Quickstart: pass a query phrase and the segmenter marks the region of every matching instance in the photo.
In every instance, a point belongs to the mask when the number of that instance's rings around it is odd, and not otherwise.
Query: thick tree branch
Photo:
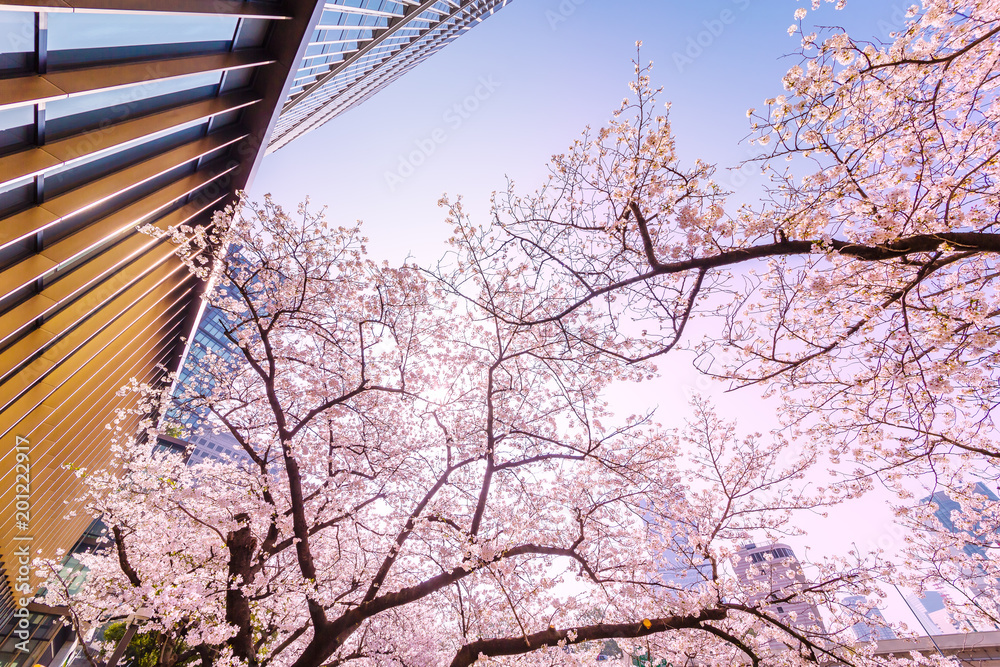
[[[457,653],[449,667],[467,667],[475,663],[480,656],[494,657],[525,654],[543,647],[554,647],[564,645],[572,645],[597,640],[638,638],[653,634],[682,629],[705,629],[704,624],[710,621],[720,621],[726,617],[727,612],[722,609],[708,609],[699,614],[690,616],[675,616],[663,618],[643,619],[628,623],[603,623],[563,629],[550,628],[533,634],[515,637],[481,639],[463,646]]]

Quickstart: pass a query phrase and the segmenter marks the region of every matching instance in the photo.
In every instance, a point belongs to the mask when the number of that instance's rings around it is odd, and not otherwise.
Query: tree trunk
[[[230,555],[228,573],[228,587],[226,595],[226,621],[238,628],[237,634],[229,641],[235,657],[244,661],[251,667],[257,664],[252,642],[252,631],[250,603],[241,589],[253,579],[251,565],[256,543],[249,526],[249,516],[241,514],[234,517],[243,526],[227,535],[227,544]]]

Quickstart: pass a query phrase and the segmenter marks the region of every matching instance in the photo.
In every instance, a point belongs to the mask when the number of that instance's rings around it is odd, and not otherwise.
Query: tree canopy
[[[997,226],[999,4],[926,0],[888,45],[860,42],[833,28],[814,34],[795,12],[803,51],[784,79],[785,92],[748,116],[771,185],[761,205],[732,210],[708,163],[683,164],[646,66],[637,60],[632,93],[605,127],[585,134],[552,163],[551,177],[537,192],[497,194],[488,224],[477,225],[458,200],[444,200],[453,230],[450,253],[435,267],[390,267],[367,258],[360,227],[334,227],[306,204],[291,214],[269,199],[218,213],[208,229],[177,228],[171,234],[193,269],[225,286],[208,296],[245,364],[206,353],[199,362],[213,384],[188,388],[179,405],[235,437],[250,462],[185,464],[179,455],[151,454],[149,440],[122,431],[114,469],[88,472],[91,512],[112,527],[114,547],[87,558],[90,578],[75,596],[49,586],[49,603],[70,604],[76,625],[100,625],[146,609],[144,630],[179,647],[166,661],[305,667],[337,665],[589,664],[612,638],[628,657],[679,664],[890,664],[850,632],[866,610],[843,603],[847,593],[879,600],[878,580],[903,578],[921,589],[950,587],[956,613],[973,622],[996,622],[998,504],[981,491],[999,480],[993,411],[997,398]],[[900,509],[913,530],[908,562],[896,570],[878,554],[851,553],[814,564],[807,579],[769,555],[763,567],[786,568],[787,585],[738,576],[742,544],[795,533],[792,515],[860,496],[880,481],[905,496],[927,480],[964,507],[950,531],[922,505]],[[697,352],[702,370],[739,386],[758,384],[781,398],[787,429],[770,435],[742,434],[704,399],[693,397],[686,430],[665,430],[651,414],[615,415],[602,397],[611,383],[649,378],[657,358],[680,348]],[[139,414],[161,414],[169,397],[137,385]],[[806,475],[832,458],[838,477],[823,489],[806,484]],[[825,611],[788,616],[781,607],[795,604]],[[236,240],[241,260],[228,260],[225,250]]]

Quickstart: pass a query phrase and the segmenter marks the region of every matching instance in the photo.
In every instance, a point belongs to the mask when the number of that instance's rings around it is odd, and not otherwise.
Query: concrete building
[[[880,657],[895,656],[908,659],[910,651],[914,651],[926,655],[938,655],[947,657],[964,667],[1000,667],[1000,631],[960,633],[911,638],[901,638],[878,641],[875,655]]]
[[[6,649],[16,601],[11,588],[22,576],[30,589],[39,584],[26,566],[23,575],[14,552],[25,549],[47,555],[72,548],[90,521],[82,511],[67,521],[67,502],[80,496],[81,482],[69,467],[100,468],[110,461],[108,424],[131,399],[115,395],[130,378],[155,384],[179,366],[199,316],[204,284],[181,264],[171,243],[136,231],[137,225],[149,224],[162,231],[180,224],[208,226],[212,211],[234,200],[235,191],[248,188],[264,155],[364,99],[504,4],[500,1],[316,0],[0,0],[0,473],[0,655]],[[126,432],[137,425],[134,419],[118,423]]]
[[[785,600],[799,586],[807,583],[800,564],[793,551],[788,545],[777,543],[764,546],[749,544],[743,546],[734,559],[734,567],[738,580],[750,592],[749,603],[754,604],[770,601],[766,608],[783,622],[791,626],[825,634],[825,627],[818,607],[800,598]]]

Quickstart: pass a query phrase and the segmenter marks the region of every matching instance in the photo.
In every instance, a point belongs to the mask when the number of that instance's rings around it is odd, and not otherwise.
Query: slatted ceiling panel
[[[169,286],[150,295],[133,318],[125,319],[120,325],[109,330],[104,337],[96,337],[80,350],[83,363],[67,369],[66,377],[39,385],[48,389],[44,394],[32,398],[49,409],[42,421],[34,425],[18,424],[30,438],[59,440],[79,424],[86,421],[82,416],[90,414],[99,418],[105,414],[101,407],[115,403],[115,393],[127,381],[133,364],[122,363],[133,355],[139,359],[152,359],[177,343],[172,335],[184,313],[184,304],[177,301],[183,297],[183,286]],[[63,443],[68,455],[73,453],[77,441]],[[98,434],[105,432],[104,423],[89,425]],[[137,334],[153,335],[154,346]],[[110,393],[96,392],[95,386],[107,389]],[[5,470],[2,480],[9,476],[9,471]]]
[[[22,213],[8,217],[0,227],[0,247],[11,245],[75,216],[85,213],[90,209],[141,186],[183,165],[194,162],[239,141],[247,136],[247,131],[239,126],[225,129],[155,156],[46,201]]]
[[[0,249],[24,239],[39,230],[44,228],[58,221],[58,217],[50,212],[39,207],[34,207],[4,218],[0,227]]]
[[[7,109],[30,104],[42,103],[158,81],[200,74],[263,66],[275,62],[264,51],[250,50],[209,55],[191,56],[70,69],[47,73],[13,77],[0,80],[0,109]]]
[[[28,148],[0,158],[0,186],[31,176],[66,167],[79,160],[92,157],[115,150],[128,143],[150,138],[183,126],[208,120],[218,115],[243,108],[259,101],[259,97],[245,91],[240,91],[129,120],[104,126],[37,147]]]
[[[36,446],[41,442],[43,433],[47,430],[60,449],[61,466],[72,463],[93,468],[103,465],[106,456],[110,456],[107,445],[111,434],[103,426],[107,415],[113,415],[116,409],[122,406],[120,399],[115,397],[115,390],[131,377],[143,377],[151,373],[148,378],[155,381],[158,376],[156,368],[171,352],[167,346],[162,349],[150,348],[137,341],[135,345],[142,351],[133,365],[115,364],[103,384],[94,378],[85,378],[82,386],[91,391],[90,395],[73,398],[72,402],[53,406],[52,418],[64,417],[70,426],[90,421],[101,425],[87,431],[83,429],[61,428],[34,429],[37,437],[31,442]],[[37,488],[44,490],[44,495],[58,502],[65,500],[75,501],[76,497],[59,493],[57,489],[39,484]],[[34,514],[37,525],[44,525],[46,515],[39,511]],[[92,433],[96,436],[88,440],[86,447],[76,444]],[[6,509],[11,498],[3,496],[0,502]],[[3,480],[6,485],[13,489],[13,477]],[[0,518],[0,525],[5,526],[9,519],[6,515]],[[64,539],[58,534],[53,537],[58,540]],[[156,321],[157,326],[163,326],[164,322]],[[33,501],[40,497],[32,496]],[[5,460],[4,465],[11,463]],[[45,478],[36,476],[40,480]]]
[[[56,197],[43,202],[40,206],[54,215],[60,221],[85,212],[89,209],[140,186],[181,166],[209,155],[246,137],[248,131],[239,127],[225,129],[166,152]]]
[[[32,547],[51,557],[57,547],[69,549],[90,520],[82,514],[66,522],[67,502],[80,495],[82,481],[62,466],[68,462],[93,469],[110,463],[108,422],[135,399],[115,394],[132,377],[155,383],[163,381],[165,363],[174,370],[183,349],[182,336],[190,336],[200,283],[173,254],[173,245],[133,231],[146,222],[165,230],[179,223],[210,225],[212,209],[232,201],[236,190],[246,189],[291,81],[289,67],[301,59],[305,40],[322,13],[316,0],[251,1],[227,0],[0,0],[0,10],[62,13],[35,23],[37,52],[8,59],[23,70],[6,70],[0,82],[0,108],[21,108],[26,112],[3,115],[13,125],[0,130],[15,138],[0,147],[0,189],[4,189],[0,221],[0,561],[8,565],[18,532],[11,511],[13,484],[9,443],[16,434],[29,437],[35,480],[45,495],[32,495]],[[170,44],[171,32],[161,26],[207,20],[199,17],[230,17],[211,24],[190,24],[191,41]],[[9,635],[9,609],[0,609],[0,636]],[[93,13],[134,14],[130,19],[87,17]],[[111,23],[133,33],[104,30]]]
[[[5,383],[3,390],[7,393],[5,406],[16,406],[24,395],[31,395],[37,383],[49,386],[60,386],[63,376],[89,360],[81,350],[85,349],[97,335],[106,329],[115,331],[129,322],[128,310],[136,305],[137,299],[156,304],[164,291],[171,292],[180,284],[187,292],[195,281],[189,276],[182,273],[185,269],[167,265],[158,268],[116,299],[107,304],[103,318],[90,318],[81,322],[68,322],[65,327],[74,326],[70,331],[51,332],[54,339],[61,333],[68,334],[44,350],[41,356],[33,361],[25,371],[28,376],[35,376],[30,392],[18,387],[19,382]],[[15,425],[16,412],[5,410],[12,413],[7,425],[0,412],[0,432],[7,430]],[[33,396],[36,404],[47,401],[45,397]],[[160,294],[156,299],[148,294]],[[7,385],[13,385],[11,389],[7,390]]]
[[[197,280],[183,268],[165,265],[158,268],[119,297],[105,307],[110,310],[109,315],[116,318],[110,325],[94,318],[90,318],[74,328],[71,334],[46,350],[42,357],[55,364],[60,364],[46,378],[46,382],[59,383],[61,377],[72,371],[73,364],[64,363],[71,354],[106,330],[114,331],[118,326],[118,317],[127,322],[129,310],[140,307],[145,302],[151,305],[157,303],[166,295],[183,286],[186,292]],[[72,359],[80,358],[77,353]]]
[[[135,257],[128,255],[118,256],[116,260],[109,262],[100,258],[83,265],[67,278],[57,282],[9,313],[0,323],[6,323],[13,328],[6,334],[8,338],[23,331],[40,317],[56,310],[71,297],[81,292],[92,288],[104,278],[114,276],[116,280],[103,288],[105,295],[122,287],[124,281],[134,280],[154,268],[171,254],[169,246],[165,245],[160,251],[134,263]],[[42,347],[26,346],[32,334],[28,334],[0,353],[0,381],[5,380],[15,367],[9,365],[18,357],[25,359]],[[151,248],[159,243],[154,239],[144,235],[132,241],[137,244],[148,238]],[[42,329],[36,327],[31,333],[46,333],[52,329],[48,327]],[[19,346],[19,351],[11,354]]]
[[[65,532],[72,532],[78,535],[83,527],[74,527],[72,521],[67,525],[64,518],[68,511],[75,508],[62,501],[80,497],[85,491],[84,483],[73,471],[66,469],[67,464],[78,465],[80,460],[89,460],[88,469],[106,468],[111,461],[108,442],[112,434],[102,427],[98,429],[75,429],[66,434],[53,433],[62,438],[49,447],[52,457],[37,473],[36,482],[39,489],[46,489],[46,493],[32,500],[33,509],[40,518],[32,524],[32,532],[36,540],[33,546],[47,552],[58,547],[57,536]],[[160,355],[151,357],[149,350],[135,360],[135,364],[127,366],[121,377],[136,377],[152,380],[156,377],[156,366],[166,358],[168,351],[161,351]],[[8,520],[0,524],[0,539],[12,539],[17,533],[16,526]],[[104,404],[104,411],[113,413],[116,407],[124,407],[120,401]],[[81,443],[70,451],[63,450],[66,439]],[[137,417],[121,423],[124,428],[135,428]],[[115,396],[104,387],[95,385],[93,391]],[[86,422],[89,415],[77,413],[70,417]],[[86,437],[95,432],[100,435]],[[176,320],[179,327],[182,317]],[[46,441],[40,441],[42,447]]]
[[[69,271],[58,278],[64,283],[43,292],[40,296],[49,301],[52,308],[81,290],[88,288],[98,278],[114,271],[131,261],[157,241],[154,237],[135,231],[136,227],[159,210],[174,203],[219,175],[227,173],[232,169],[221,170],[213,177],[211,173],[199,172],[157,192],[153,195],[95,223],[12,266],[0,273],[0,284],[12,290],[42,279],[48,279],[58,273],[55,269],[90,250],[114,244],[113,255],[89,266],[92,275]],[[224,197],[220,195],[213,199],[205,197],[176,209],[155,221],[152,226],[163,231],[185,223],[219,205]],[[29,309],[29,319],[19,319],[15,314],[8,319],[11,325],[21,320],[22,326],[47,312],[36,307]],[[0,327],[0,346],[20,329]],[[96,269],[102,269],[102,273],[94,273]],[[197,187],[189,187],[193,182]]]
[[[21,280],[29,281],[54,278],[58,272],[51,270],[63,264],[72,264],[71,260],[80,253],[80,248],[113,250],[113,254],[101,262],[105,268],[105,272],[114,270],[135,258],[157,241],[153,236],[135,231],[137,226],[144,218],[136,219],[128,215],[128,221],[124,226],[115,215],[113,219],[105,219],[50,247],[37,256],[45,259],[50,268],[40,272],[36,270],[26,274]],[[194,217],[219,204],[222,196],[212,200],[189,204],[173,211],[151,225],[163,231],[182,223],[191,221]],[[58,278],[66,281],[59,297],[63,300],[80,289],[84,289],[88,283],[79,283],[80,277],[70,273]],[[6,272],[1,272],[0,279],[2,285]]]
[[[96,383],[90,387],[93,395],[106,395],[107,403],[87,411],[86,401],[74,410],[54,410],[47,421],[33,431],[36,456],[41,465],[35,476],[39,489],[46,489],[45,496],[33,497],[33,506],[43,519],[36,524],[36,533],[56,532],[64,511],[60,507],[70,495],[54,481],[67,465],[90,459],[90,469],[99,469],[107,464],[112,456],[107,443],[114,435],[100,422],[106,412],[114,413],[116,409],[130,407],[133,399],[129,397],[116,397],[108,382],[117,381],[123,383],[132,377],[149,381],[155,380],[158,372],[156,368],[170,352],[168,345],[152,350],[136,341],[127,342],[112,353],[97,357],[87,366],[101,366],[110,376],[105,383]],[[177,333],[183,320],[183,309],[179,304],[166,314],[174,314],[171,318],[152,318],[148,324],[141,320],[119,336],[138,335],[152,326]],[[65,399],[61,405],[73,405],[79,402]],[[0,506],[11,500],[0,496]],[[60,423],[52,425],[46,422],[61,418]],[[0,523],[0,533],[10,528]],[[76,490],[77,497],[83,491],[82,487]],[[125,433],[129,430],[128,425],[123,422]]]
[[[113,299],[118,294],[124,291],[129,285],[150,273],[163,272],[161,265],[173,257],[174,247],[166,242],[160,242],[141,258],[116,271],[119,267],[107,267],[98,261],[88,263],[71,276],[76,279],[84,280],[83,285],[88,287],[83,298],[64,304],[63,309],[36,326],[35,330],[48,334],[46,344],[51,345],[50,341],[65,332],[61,327],[68,327],[81,321]],[[80,286],[67,279],[54,284],[37,297],[52,304],[48,311],[54,311],[65,301],[54,298],[59,291],[80,291]],[[22,343],[26,338],[14,343],[11,347],[19,347],[18,352],[25,360],[42,348],[25,347]],[[3,322],[21,331],[36,320],[21,321],[9,317]],[[98,285],[96,280],[86,281],[87,273],[106,278]],[[15,368],[0,369],[0,378],[6,379]],[[175,261],[171,268],[171,272],[177,269],[179,262]],[[0,402],[0,407],[6,406],[5,402]]]
[[[25,11],[78,12],[156,14],[182,14],[228,16],[238,16],[242,18],[285,20],[292,17],[279,2],[259,2],[239,0],[173,0],[166,2],[159,0],[15,0],[0,6],[0,10]]]
[[[111,392],[104,392],[100,383],[85,386],[96,391],[101,388],[101,397],[88,413],[86,402],[64,403],[60,405],[76,405],[76,411],[64,410],[63,422],[59,427],[43,424],[34,431],[35,451],[43,462],[54,462],[59,467],[85,460],[93,462],[104,461],[104,455],[110,456],[110,452],[105,445],[111,437],[111,432],[96,422],[102,420],[105,412],[113,413],[117,408],[128,407],[129,401],[123,402]],[[129,377],[156,379],[156,366],[170,351],[166,348],[148,348],[135,341],[118,351],[118,355],[109,357],[116,363],[110,378],[127,381]],[[54,507],[68,498],[54,486],[47,483],[47,476],[54,473],[45,471],[47,463],[43,464],[36,477],[40,489],[46,489],[45,497],[49,500],[33,497],[34,501],[51,503]],[[176,331],[183,317],[179,312],[167,329]],[[50,418],[58,418],[61,411],[57,408]],[[156,326],[163,326],[163,321],[155,320]],[[9,498],[1,498],[0,503],[8,502]],[[47,516],[44,512],[38,511],[41,517]],[[39,511],[47,505],[38,505]],[[45,527],[40,521],[38,527]],[[95,423],[88,425],[89,420]]]
[[[121,347],[104,352],[84,368],[101,370],[103,374],[98,377],[89,376],[78,378],[84,381],[73,386],[61,388],[59,395],[52,398],[52,402],[62,400],[32,432],[36,437],[61,442],[61,448],[51,454],[62,459],[61,465],[72,462],[78,464],[89,457],[93,462],[110,453],[102,443],[108,442],[113,433],[106,428],[106,414],[114,415],[118,409],[133,407],[135,397],[115,395],[120,385],[112,387],[115,382],[123,383],[133,377],[143,381],[155,381],[163,372],[158,367],[170,353],[171,341],[161,340],[158,346],[143,345],[123,338]],[[174,309],[174,317],[168,317],[171,311],[154,315],[149,314],[127,329],[125,333],[148,334],[154,326],[163,333],[176,332],[183,318],[183,307]],[[102,390],[92,405],[82,398],[89,398],[98,389]]]
[[[117,410],[134,406],[134,396],[116,396],[117,387],[99,398],[105,403],[92,406],[79,398],[86,398],[93,387],[83,382],[62,389],[61,396],[63,409],[53,409],[43,421],[30,431],[34,436],[62,443],[59,449],[50,451],[51,455],[61,459],[61,465],[86,459],[87,453],[100,451],[109,456],[103,445],[95,450],[95,444],[106,443],[113,435],[106,427],[106,415],[114,415]],[[163,336],[159,346],[151,347],[129,339],[129,335],[148,335],[155,326],[163,334],[177,331],[184,316],[184,304],[179,302],[173,304],[167,299],[161,304],[166,310],[158,317],[146,314],[119,336],[123,342],[122,347],[109,351],[102,350],[100,356],[91,361],[85,369],[102,371],[99,377],[111,382],[134,377],[140,381],[153,382],[163,373],[158,367],[171,352],[172,341]],[[62,441],[67,434],[71,435],[70,441]],[[91,458],[96,461],[99,457],[95,453]],[[110,390],[111,384],[104,386]]]
[[[157,313],[146,312],[134,322],[115,340],[129,342],[128,336],[160,341],[158,346],[139,346],[126,357],[119,349],[116,357],[101,350],[103,362],[90,363],[88,370],[98,371],[102,378],[109,376],[118,369],[133,368],[128,377],[135,377],[141,382],[152,382],[163,373],[162,368],[157,371],[157,365],[163,362],[175,343],[165,334],[177,330],[174,324],[162,330],[162,322],[183,319],[185,307],[185,296],[180,290],[174,290],[163,300],[151,307],[161,310],[160,317],[154,317]],[[96,441],[106,441],[110,436],[106,428],[105,413],[113,415],[118,408],[134,407],[134,397],[127,395],[111,400],[119,387],[109,394],[108,409],[101,411],[90,410],[89,417],[84,419],[73,413],[67,413],[61,417],[54,411],[50,411],[36,429],[51,438],[71,426],[78,429],[79,434],[65,449],[66,457],[75,458],[83,451],[90,451],[90,445]],[[83,403],[77,399],[85,396],[86,386],[77,384],[74,391],[64,394],[64,404]],[[142,360],[155,351],[155,362],[151,366]]]

